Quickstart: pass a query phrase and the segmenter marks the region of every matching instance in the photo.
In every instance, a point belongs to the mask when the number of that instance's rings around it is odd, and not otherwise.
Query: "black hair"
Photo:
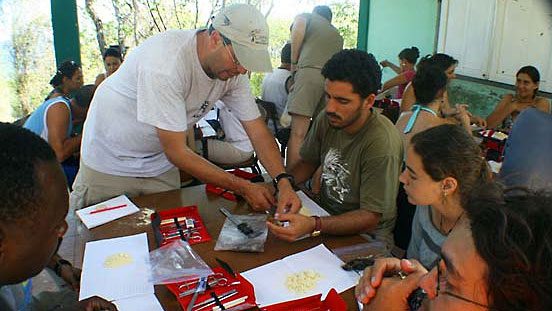
[[[458,60],[454,59],[452,56],[442,53],[437,53],[433,55],[427,55],[421,59],[418,65],[417,69],[420,70],[421,67],[427,65],[435,66],[440,69],[444,72],[449,68],[454,65],[458,65]]]
[[[528,75],[533,83],[537,83],[540,82],[540,74],[537,68],[533,66],[525,66],[521,68],[520,68],[516,74],[516,78],[519,74],[523,73]],[[538,90],[538,88],[534,90],[533,98],[536,97]]]
[[[371,94],[376,94],[381,86],[381,69],[373,55],[361,50],[355,49],[344,49],[331,57],[323,67],[321,72],[325,79],[332,81],[342,81],[351,83],[353,87],[353,91],[358,94],[364,99]]]
[[[532,192],[527,190],[522,194],[510,195],[508,190],[502,192],[501,186],[495,183],[489,183],[475,192],[465,207],[470,222],[472,235],[476,250],[487,266],[487,273],[484,277],[488,293],[490,310],[508,311],[513,310],[552,310],[552,225],[552,196],[545,192]]]
[[[448,177],[454,177],[458,182],[458,192],[460,195],[461,206],[464,206],[468,200],[471,193],[479,184],[490,180],[491,174],[485,160],[481,155],[481,149],[465,129],[459,125],[451,124],[444,124],[426,130],[416,134],[411,139],[411,145],[415,151],[421,158],[424,170],[434,181],[440,181]]]
[[[399,59],[403,59],[410,63],[411,64],[416,64],[418,57],[419,59],[420,54],[419,50],[417,47],[413,46],[413,47],[404,49],[398,54]]]
[[[110,56],[113,57],[117,58],[122,61],[123,59],[121,53],[119,49],[112,47],[110,47],[104,51],[103,55],[103,59],[105,62],[106,57]]]
[[[80,88],[75,92],[74,97],[73,97],[77,105],[83,108],[88,108],[93,97],[94,93],[96,89],[96,86],[92,84],[88,84],[90,85],[85,85]]]
[[[54,152],[47,142],[37,135],[26,129],[12,124],[0,122],[0,198],[0,221],[5,222],[18,220],[25,216],[31,216],[39,209],[43,193],[48,189],[42,189],[37,178],[37,168],[38,164],[48,162],[58,163]]]
[[[286,43],[283,47],[281,51],[281,63],[286,64],[290,64],[291,62],[291,45],[290,43]]]
[[[63,61],[65,62],[61,63],[57,69],[56,73],[51,79],[49,83],[55,88],[61,85],[63,80],[63,77],[67,77],[70,80],[78,69],[81,69],[81,66],[76,63],[77,62],[71,61]]]
[[[315,13],[323,17],[329,21],[330,23],[332,20],[332,13],[331,8],[325,5],[319,5],[314,7],[312,13]]]
[[[447,84],[447,77],[445,73],[441,70],[435,66],[422,66],[419,71],[417,71],[415,76],[412,82],[416,99],[419,104],[426,105],[434,101],[439,91],[445,88]]]

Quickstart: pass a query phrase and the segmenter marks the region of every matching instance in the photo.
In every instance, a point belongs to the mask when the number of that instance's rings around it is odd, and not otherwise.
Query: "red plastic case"
[[[179,238],[183,238],[185,240],[191,245],[210,241],[212,238],[208,232],[198,211],[197,206],[188,206],[175,208],[154,213],[150,216],[152,221],[153,232],[158,246],[164,245]],[[164,221],[174,219],[185,218],[193,220],[195,231],[193,231],[190,238],[188,238],[188,229],[187,231],[185,220],[180,220],[179,223],[182,233],[180,231],[175,222],[173,221],[168,224],[160,224]],[[175,236],[169,237],[168,235],[172,233]]]

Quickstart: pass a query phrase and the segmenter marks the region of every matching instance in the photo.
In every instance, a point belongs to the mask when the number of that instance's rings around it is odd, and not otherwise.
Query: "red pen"
[[[104,208],[95,210],[90,212],[89,214],[94,214],[102,212],[116,209],[124,207],[128,206],[126,205],[128,204],[123,204],[121,205],[109,207]]]

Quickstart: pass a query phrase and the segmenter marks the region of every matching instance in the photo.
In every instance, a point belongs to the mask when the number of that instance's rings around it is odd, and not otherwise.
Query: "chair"
[[[261,174],[261,170],[259,165],[257,156],[254,153],[253,156],[249,159],[243,162],[234,164],[224,164],[212,162],[216,165],[221,168],[225,170],[237,169],[242,168],[250,168],[252,172],[253,173],[259,175]]]
[[[265,120],[266,120],[268,125],[268,121],[272,121],[272,122],[274,129],[274,133],[278,133],[278,120],[279,120],[275,104],[272,102],[265,101],[257,98],[256,103],[265,110],[266,114]]]
[[[280,144],[281,148],[280,150],[282,158],[285,158],[285,152],[290,135],[290,129],[286,128],[278,129],[279,119],[275,104],[272,102],[265,101],[257,98],[256,102],[261,109],[262,107],[261,113],[264,117],[266,123],[269,125],[269,121],[271,119],[274,130],[274,135],[277,140]],[[264,115],[262,111],[262,110],[264,110]]]
[[[225,170],[229,170],[243,168],[250,168],[253,173],[261,175],[261,171],[256,154],[253,154],[252,157],[247,160],[240,163],[228,164],[218,163],[211,161],[215,165]],[[224,133],[217,114],[217,120],[206,120],[217,133],[217,139],[224,139]],[[208,158],[208,149],[207,138],[202,138],[201,142],[202,144],[203,157],[206,159]],[[263,107],[259,105],[259,109],[262,117],[266,120],[267,114]]]

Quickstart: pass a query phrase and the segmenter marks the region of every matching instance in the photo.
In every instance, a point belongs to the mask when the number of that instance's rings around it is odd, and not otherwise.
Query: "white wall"
[[[552,12],[544,0],[443,0],[441,16],[438,50],[451,55],[460,61],[457,72],[467,76],[510,84],[515,84],[515,74],[520,67],[527,65],[532,65],[538,68],[541,74],[541,81],[540,90],[552,92]]]

